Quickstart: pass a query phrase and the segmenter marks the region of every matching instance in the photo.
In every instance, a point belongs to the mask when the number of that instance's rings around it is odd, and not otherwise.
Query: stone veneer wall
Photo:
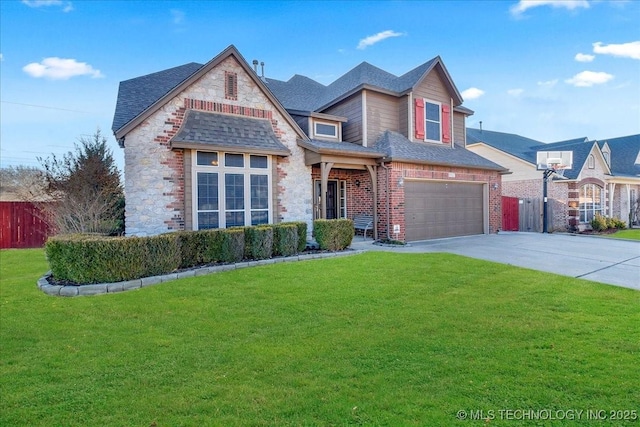
[[[197,81],[168,102],[128,134],[125,139],[125,161],[126,235],[153,235],[185,228],[185,190],[185,173],[192,173],[184,170],[183,150],[170,150],[170,141],[180,128],[187,107],[210,110],[214,103],[229,106],[222,109],[224,113],[261,117],[260,109],[266,111],[280,140],[291,152],[291,156],[278,158],[275,164],[277,180],[273,189],[277,192],[273,215],[276,222],[302,220],[311,225],[311,170],[304,162],[304,151],[297,144],[297,133],[272,104],[260,88],[233,57],[229,57]],[[225,99],[224,71],[236,72],[238,77],[238,100]]]

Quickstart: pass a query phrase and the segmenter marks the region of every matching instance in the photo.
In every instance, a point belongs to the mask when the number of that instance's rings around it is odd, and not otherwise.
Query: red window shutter
[[[451,122],[450,105],[442,105],[442,136],[443,142],[447,143],[451,143]]]
[[[424,99],[418,98],[420,99],[415,99],[415,138],[417,139],[424,140],[425,136],[425,122],[424,103]]]

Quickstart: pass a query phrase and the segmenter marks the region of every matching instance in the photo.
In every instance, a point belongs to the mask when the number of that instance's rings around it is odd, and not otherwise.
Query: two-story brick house
[[[232,45],[204,65],[192,63],[121,82],[113,125],[114,134],[125,151],[126,230],[129,235],[156,234],[173,230],[213,228],[297,220],[311,221],[316,218],[341,218],[365,214],[374,216],[377,236],[409,240],[495,232],[500,228],[500,198],[501,176],[506,169],[465,149],[465,118],[473,112],[462,106],[462,99],[439,56],[398,77],[364,62],[327,86],[297,74],[286,82],[265,78],[252,68]]]

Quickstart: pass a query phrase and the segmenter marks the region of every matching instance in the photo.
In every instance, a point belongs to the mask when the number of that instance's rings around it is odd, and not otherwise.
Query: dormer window
[[[238,86],[237,73],[233,72],[225,71],[225,99],[232,100],[237,100],[238,92]]]
[[[319,137],[331,138],[336,139],[338,138],[338,130],[337,125],[332,123],[318,122],[314,122],[314,134]]]

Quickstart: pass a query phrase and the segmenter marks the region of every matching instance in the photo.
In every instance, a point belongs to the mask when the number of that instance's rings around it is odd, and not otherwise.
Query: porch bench
[[[371,230],[373,234],[373,215],[359,215],[354,217],[353,221],[354,223],[354,229],[363,231],[364,238],[366,239],[367,230]]]

